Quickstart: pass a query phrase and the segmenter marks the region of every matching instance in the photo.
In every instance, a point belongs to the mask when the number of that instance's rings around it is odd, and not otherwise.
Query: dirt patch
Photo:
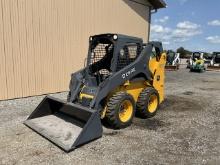
[[[16,133],[17,137],[18,136],[25,134],[25,132],[20,132]]]
[[[190,98],[186,98],[178,96],[169,95],[161,105],[160,108],[165,110],[168,111],[193,111],[191,110],[196,111],[200,111],[204,108],[203,107],[202,103],[196,100],[194,100]]]
[[[119,134],[121,134],[121,132],[119,131],[112,131],[110,132],[104,132],[103,135],[110,136],[115,136]]]
[[[202,80],[202,82],[207,83],[216,83],[218,81],[206,80]]]
[[[187,91],[182,93],[185,95],[193,95],[195,93],[191,91]]]
[[[134,127],[136,127],[140,129],[144,129],[153,130],[155,131],[161,128],[170,126],[170,123],[159,120],[154,118],[150,119],[138,119],[136,118],[133,123]]]
[[[42,154],[44,154],[44,152],[39,150],[37,150],[35,151],[30,153],[26,156],[38,156]]]
[[[200,90],[207,91],[217,91],[215,90],[219,91],[220,89],[216,88],[199,88]]]
[[[220,125],[220,121],[215,121],[214,120],[213,125],[219,126]]]

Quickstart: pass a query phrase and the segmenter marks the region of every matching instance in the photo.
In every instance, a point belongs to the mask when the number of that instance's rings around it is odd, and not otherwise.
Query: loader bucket
[[[26,125],[58,146],[67,152],[73,150],[78,147],[82,145],[98,138],[102,136],[103,130],[98,110],[93,110],[76,104],[68,103],[50,96],[46,96],[43,100],[28,118],[24,123]]]

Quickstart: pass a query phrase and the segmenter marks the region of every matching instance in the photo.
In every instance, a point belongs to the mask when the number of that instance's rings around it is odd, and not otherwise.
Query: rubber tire
[[[201,70],[201,74],[202,73],[206,72],[206,68],[205,67]]]
[[[128,94],[125,92],[118,92],[110,98],[107,104],[107,109],[105,117],[105,121],[106,123],[110,128],[117,129],[125,128],[131,125],[133,118],[135,114],[135,102],[133,98],[130,94]],[[133,109],[132,115],[130,119],[126,122],[122,122],[119,118],[119,112],[121,103],[126,100],[128,100],[132,103]]]
[[[156,90],[152,87],[148,87],[144,89],[143,89],[138,98],[136,105],[136,114],[138,117],[145,118],[150,118],[156,115],[158,109],[159,103],[159,95],[157,91],[158,90]],[[158,102],[156,110],[152,113],[148,111],[148,104],[150,97],[153,93],[154,94],[157,96]]]

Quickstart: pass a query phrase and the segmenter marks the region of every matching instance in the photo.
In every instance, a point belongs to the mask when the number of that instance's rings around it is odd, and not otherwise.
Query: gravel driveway
[[[157,115],[153,118],[149,119],[143,119],[135,118],[131,127],[121,130],[116,131],[104,128],[104,132],[103,137],[79,148],[72,152],[66,153],[22,124],[22,123],[41,101],[44,96],[39,96],[0,102],[0,164],[52,164],[56,165],[65,164],[136,164],[213,164],[220,165],[220,72],[208,71],[204,73],[191,73],[185,69],[181,69],[178,71],[171,71],[166,73],[166,101],[161,105]],[[67,93],[52,94],[54,96],[62,99],[66,98]]]

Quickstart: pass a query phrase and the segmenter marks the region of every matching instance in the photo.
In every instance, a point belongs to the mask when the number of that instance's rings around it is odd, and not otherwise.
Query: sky
[[[175,50],[181,46],[191,51],[203,51],[207,52],[220,51],[220,0],[163,0],[167,3],[167,8],[158,10],[157,13],[152,14],[151,36],[150,39],[155,41],[162,41],[165,49],[171,49]]]

